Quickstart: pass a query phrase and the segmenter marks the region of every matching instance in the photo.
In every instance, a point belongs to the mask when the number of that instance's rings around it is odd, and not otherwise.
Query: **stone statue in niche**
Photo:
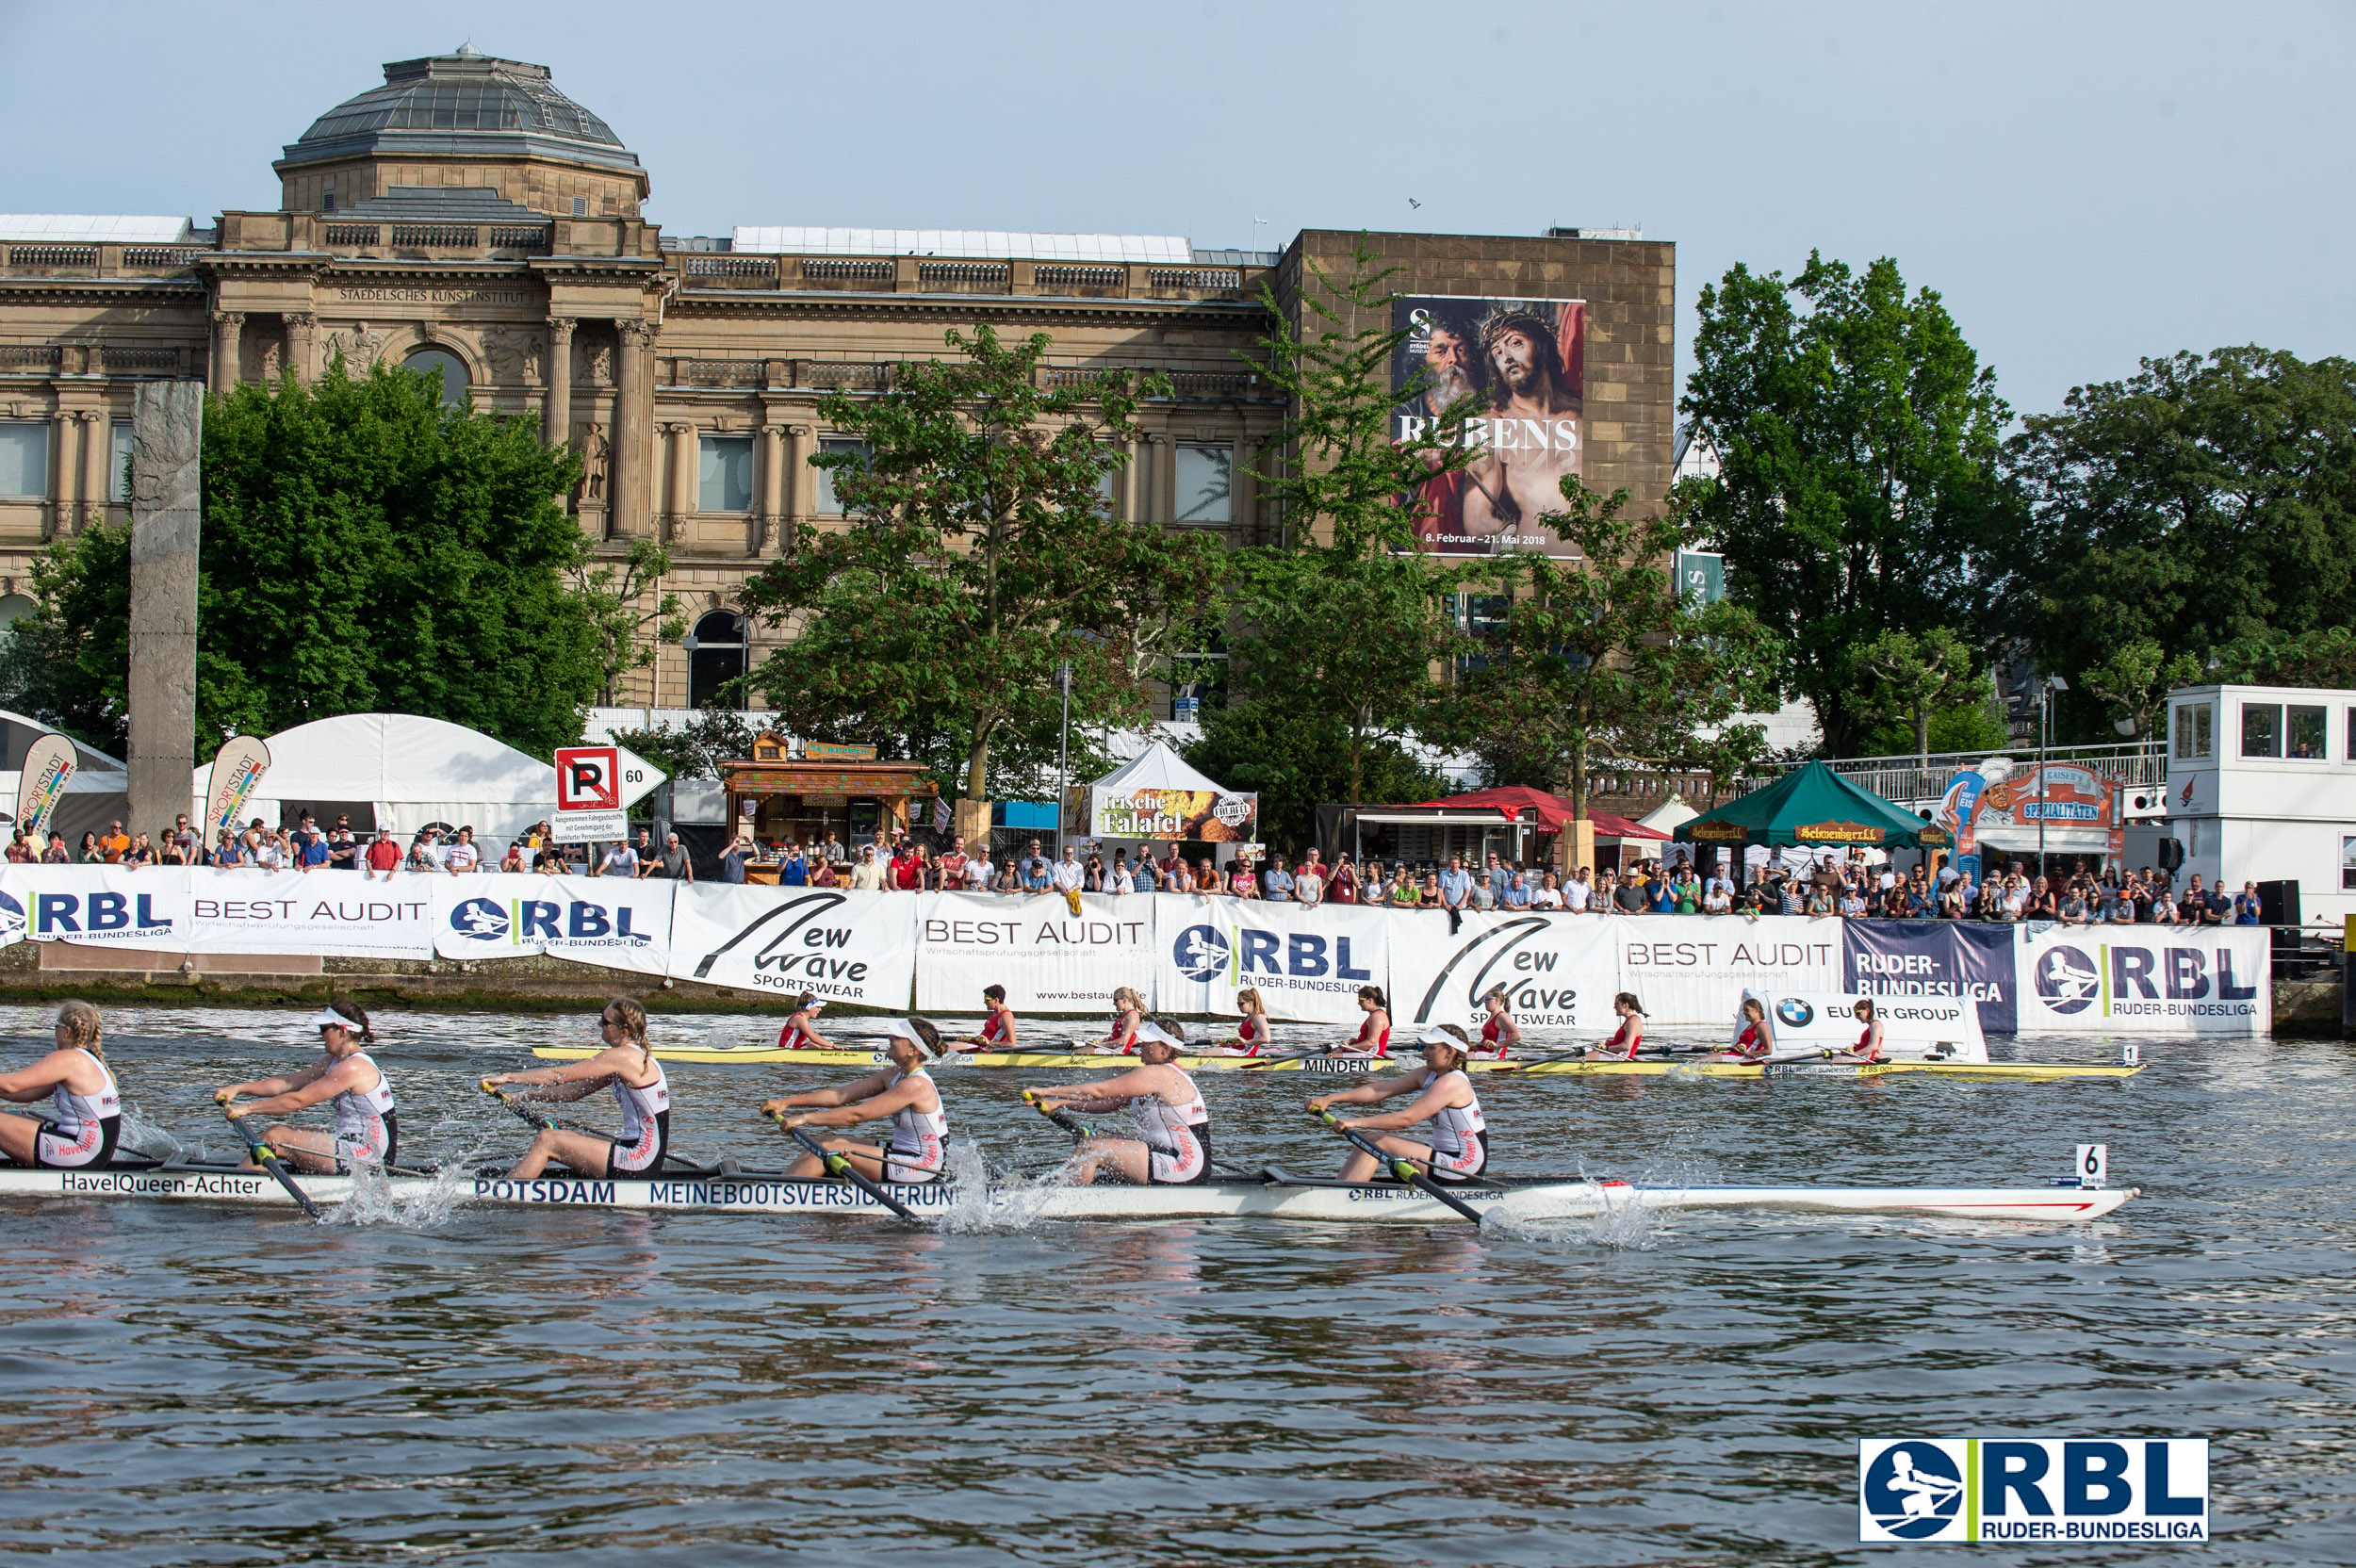
[[[273,336],[262,340],[259,345],[259,373],[257,379],[266,384],[273,383],[278,379],[283,362],[281,340]]]
[[[540,376],[538,335],[529,331],[501,326],[490,329],[483,337],[494,384],[511,386],[535,384]]]
[[[585,352],[576,356],[576,364],[580,369],[581,379],[591,385],[603,386],[613,384],[613,349],[610,344],[595,343],[590,346]]]
[[[579,493],[580,501],[584,504],[602,504],[605,497],[606,472],[610,449],[603,424],[593,422],[586,425],[577,443],[582,461],[582,474]]]
[[[331,358],[340,356],[353,376],[363,375],[373,367],[383,352],[387,340],[384,335],[372,333],[365,321],[354,323],[351,329],[329,333],[327,342]]]

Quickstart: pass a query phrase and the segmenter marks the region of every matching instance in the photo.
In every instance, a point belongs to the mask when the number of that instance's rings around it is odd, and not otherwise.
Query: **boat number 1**
[[[2107,1146],[2100,1144],[2076,1146],[2076,1168],[2082,1187],[2100,1189],[2107,1184]]]

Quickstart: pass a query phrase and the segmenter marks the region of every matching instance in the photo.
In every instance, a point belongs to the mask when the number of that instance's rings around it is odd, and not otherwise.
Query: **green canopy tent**
[[[1917,817],[1884,797],[1847,781],[1822,761],[1812,761],[1768,785],[1675,827],[1676,841],[1710,844],[1742,844],[1943,849],[1952,841],[1947,831]]]

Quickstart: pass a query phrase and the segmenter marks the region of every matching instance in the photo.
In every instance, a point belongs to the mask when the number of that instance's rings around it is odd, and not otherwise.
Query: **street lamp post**
[[[1065,831],[1064,826],[1069,790],[1068,758],[1069,710],[1072,671],[1070,662],[1058,663],[1055,676],[1055,683],[1061,694],[1061,727],[1059,741],[1059,783],[1056,820],[1056,856],[1059,864],[1062,859]]]
[[[2053,693],[2069,690],[2065,678],[2053,674],[2040,684],[2040,727],[2038,811],[2038,877],[2047,875],[2046,854],[2047,792],[2046,755],[2050,745],[2050,714]]]

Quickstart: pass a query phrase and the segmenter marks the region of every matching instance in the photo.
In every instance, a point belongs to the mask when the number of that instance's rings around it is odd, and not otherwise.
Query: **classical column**
[[[758,433],[757,454],[759,470],[757,527],[754,533],[753,552],[757,553],[781,533],[784,496],[784,427],[763,422]]]
[[[663,510],[666,523],[665,537],[678,538],[684,521],[695,509],[695,484],[697,467],[697,444],[696,428],[693,423],[674,422],[661,427],[669,437],[669,471]]]
[[[1180,515],[1176,484],[1177,444],[1173,436],[1163,434],[1155,438],[1156,461],[1153,472],[1155,519],[1165,523],[1175,523]]]
[[[545,360],[547,382],[544,402],[544,440],[551,447],[561,446],[570,439],[570,395],[572,380],[571,344],[576,323],[571,318],[551,318],[548,324],[548,350]]]
[[[790,548],[797,539],[800,525],[811,515],[815,473],[808,465],[815,428],[809,424],[794,424],[786,427],[786,452],[784,466],[783,524],[780,529],[778,544],[781,550]]]
[[[50,508],[46,537],[60,537],[72,531],[76,510],[77,474],[74,438],[79,423],[74,413],[60,408],[53,414],[51,439]]]
[[[308,385],[316,379],[315,349],[317,317],[309,313],[289,313],[282,317],[286,327],[287,363],[298,382]]]
[[[217,395],[226,395],[237,382],[240,367],[240,340],[244,312],[217,310],[210,315],[213,329],[212,349],[211,390]]]
[[[1154,501],[1157,491],[1154,482],[1156,459],[1165,455],[1165,443],[1158,435],[1141,432],[1135,444],[1135,458],[1130,469],[1129,500],[1129,520],[1137,524],[1159,520]]]
[[[646,351],[653,335],[653,325],[643,320],[616,321],[618,339],[614,431],[613,434],[607,529],[608,537],[648,534],[649,496],[646,476],[651,465],[651,437],[646,370]]]
[[[82,427],[81,530],[103,525],[112,487],[108,467],[111,445],[111,422],[106,409],[81,412],[76,416]]]
[[[1142,461],[1142,443],[1135,438],[1122,443],[1127,461],[1117,477],[1115,489],[1120,519],[1125,522],[1140,522],[1138,477],[1139,466]]]

